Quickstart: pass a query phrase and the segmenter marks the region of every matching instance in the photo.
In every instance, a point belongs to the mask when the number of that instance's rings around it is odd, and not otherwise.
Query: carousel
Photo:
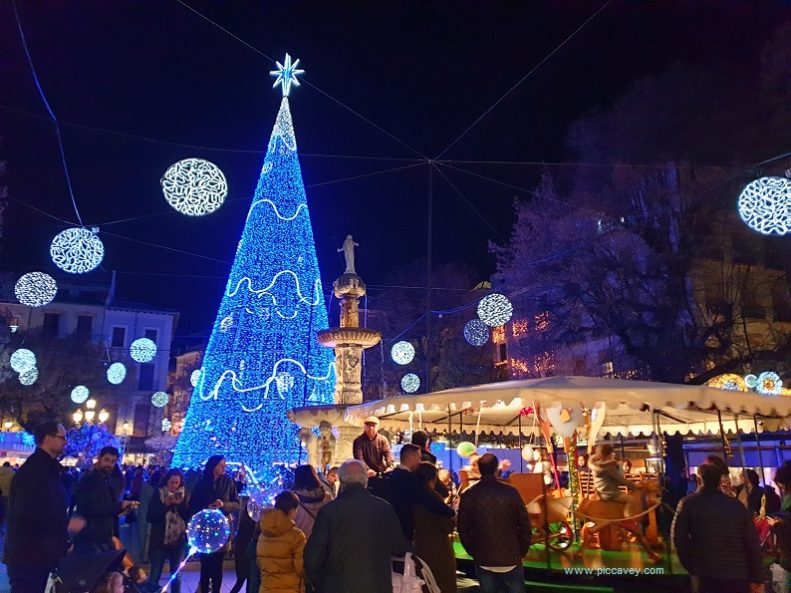
[[[681,576],[686,574],[671,549],[666,533],[673,510],[662,503],[665,480],[665,436],[678,434],[688,439],[716,440],[721,446],[721,456],[731,465],[738,466],[743,440],[753,439],[761,453],[758,432],[786,430],[791,412],[791,398],[702,386],[584,377],[555,377],[489,384],[425,394],[399,396],[347,407],[342,411],[343,426],[361,426],[365,417],[378,416],[381,431],[407,436],[417,429],[432,434],[442,450],[435,449],[444,466],[465,482],[474,479],[474,468],[462,465],[484,449],[503,459],[516,452],[519,459],[506,479],[519,490],[528,510],[534,530],[534,544],[525,560],[525,568],[566,573],[577,568],[594,571],[580,574]],[[637,482],[645,504],[642,512],[625,518],[622,504],[598,500],[586,464],[595,444],[604,441],[644,451],[630,456],[627,477]],[[457,541],[458,560],[470,559]]]

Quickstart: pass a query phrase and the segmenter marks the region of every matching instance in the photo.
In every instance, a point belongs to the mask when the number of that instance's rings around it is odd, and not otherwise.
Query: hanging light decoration
[[[166,418],[163,418],[161,424],[161,430],[164,432],[168,432],[172,429],[172,424],[170,420]]]
[[[392,346],[391,351],[391,357],[393,361],[400,365],[407,365],[413,361],[416,353],[414,346],[409,341],[399,341]]]
[[[17,299],[21,304],[33,307],[39,307],[44,306],[53,301],[57,293],[57,282],[49,275],[42,272],[29,272],[20,277],[15,286],[15,294]]]
[[[179,161],[170,166],[165,172],[161,180],[161,185],[165,198],[169,205],[179,212],[189,216],[201,216],[209,214],[217,210],[224,202],[228,192],[227,180],[221,170],[214,164],[204,159],[196,158],[188,158]]]
[[[148,338],[138,338],[131,343],[130,348],[130,355],[133,360],[140,363],[147,363],[154,359],[157,353],[157,347],[155,343]]]
[[[16,372],[21,374],[35,367],[37,362],[35,354],[30,349],[20,348],[13,352],[10,358],[10,367]]]
[[[120,362],[114,362],[107,368],[106,374],[108,382],[114,385],[118,385],[122,383],[125,379],[127,374],[127,370],[124,364]]]
[[[766,176],[755,180],[746,185],[739,196],[737,206],[739,215],[745,224],[755,231],[765,235],[784,235],[791,232],[791,180],[784,177]]]
[[[71,401],[77,404],[81,404],[87,401],[89,397],[90,393],[88,388],[83,385],[78,385],[72,389],[71,394]]]
[[[513,306],[510,300],[505,295],[498,293],[493,293],[482,298],[477,307],[477,312],[480,320],[488,326],[493,327],[502,326],[510,320],[513,314]]]
[[[19,381],[21,385],[25,386],[29,386],[34,384],[37,380],[39,376],[38,368],[34,367],[24,372],[19,374]]]
[[[744,378],[736,374],[728,373],[713,378],[707,381],[706,385],[724,390],[747,392],[750,391]]]
[[[758,375],[755,387],[756,391],[764,395],[778,395],[782,392],[783,382],[778,374],[774,372],[768,371]]]
[[[156,391],[151,397],[151,401],[152,405],[158,408],[163,408],[167,405],[169,401],[169,397],[167,393],[162,391]]]
[[[202,369],[193,370],[190,376],[190,382],[193,387],[197,386],[201,376]]]
[[[50,251],[51,258],[57,267],[64,271],[77,274],[90,272],[102,262],[104,255],[104,245],[95,232],[82,227],[65,229],[55,236],[51,244]]]
[[[474,319],[467,322],[464,327],[463,333],[466,341],[471,345],[479,347],[484,345],[489,341],[490,335],[490,329],[484,322],[478,319]]]
[[[403,391],[407,393],[415,393],[420,387],[420,378],[416,374],[412,373],[408,373],[403,376],[400,383]]]

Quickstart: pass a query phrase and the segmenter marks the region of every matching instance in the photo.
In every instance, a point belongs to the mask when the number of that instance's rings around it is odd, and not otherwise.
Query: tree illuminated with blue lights
[[[300,168],[287,93],[300,73],[287,55],[286,66],[275,72],[284,93],[253,199],[191,401],[183,431],[176,446],[173,463],[177,466],[197,466],[214,454],[224,454],[228,460],[248,464],[264,482],[276,475],[275,464],[297,462],[299,451],[296,427],[287,418],[288,409],[305,405],[332,403],[335,382],[334,353],[318,344],[315,333],[329,326],[305,191]]]

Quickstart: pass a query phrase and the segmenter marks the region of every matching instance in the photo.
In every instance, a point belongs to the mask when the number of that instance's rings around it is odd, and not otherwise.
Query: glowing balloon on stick
[[[190,520],[187,527],[187,535],[190,553],[199,553],[208,554],[216,552],[223,548],[231,533],[231,528],[225,515],[219,509],[204,509],[195,514]]]

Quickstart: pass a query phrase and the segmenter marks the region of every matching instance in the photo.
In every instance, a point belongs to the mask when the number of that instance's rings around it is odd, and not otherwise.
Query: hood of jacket
[[[321,487],[311,490],[301,490],[295,491],[300,501],[304,505],[309,506],[318,504],[320,507],[328,496],[331,500],[331,496]]]
[[[279,537],[294,527],[295,525],[294,521],[287,516],[284,512],[279,509],[272,508],[263,510],[260,522],[262,533],[267,537]]]

